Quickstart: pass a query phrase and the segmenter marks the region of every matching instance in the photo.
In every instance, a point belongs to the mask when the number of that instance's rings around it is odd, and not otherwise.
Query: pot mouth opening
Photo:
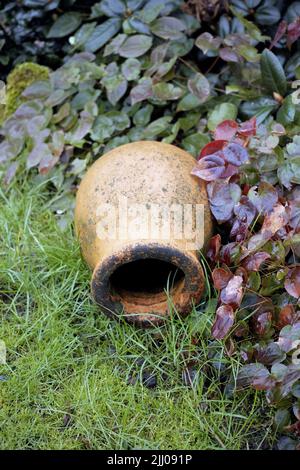
[[[197,304],[200,299],[204,289],[204,276],[200,262],[194,255],[176,248],[156,243],[129,245],[120,250],[115,252],[101,260],[94,269],[91,286],[94,299],[101,308],[103,312],[112,318],[125,317],[127,321],[144,326],[150,326],[161,323],[172,312],[173,308],[182,316],[188,315],[193,304]]]
[[[177,289],[181,286],[184,281],[185,275],[183,271],[171,262],[159,259],[150,258],[140,259],[125,263],[117,267],[110,277],[109,282],[111,295],[114,297],[119,297],[121,302],[135,302],[143,305],[156,304],[167,300],[167,293],[174,294]]]

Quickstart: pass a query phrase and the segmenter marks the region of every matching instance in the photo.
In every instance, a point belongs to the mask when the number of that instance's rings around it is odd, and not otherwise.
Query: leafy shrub
[[[226,341],[228,354],[232,354],[238,349],[245,363],[237,378],[237,388],[252,386],[258,390],[266,390],[268,402],[277,407],[275,422],[278,431],[288,430],[299,437],[299,405],[300,361],[299,356],[300,334],[300,196],[298,175],[300,162],[299,151],[300,138],[286,139],[287,133],[283,126],[270,120],[256,130],[256,119],[239,124],[235,121],[225,121],[217,126],[214,133],[215,140],[203,148],[193,173],[208,182],[207,189],[212,212],[219,224],[226,224],[226,236],[215,235],[211,240],[208,256],[212,269],[213,284],[219,294],[215,321],[212,328],[213,338]],[[299,441],[285,438],[280,442],[285,446],[297,448]],[[271,170],[265,170],[264,157],[273,161]],[[286,179],[285,167],[287,161],[296,171],[291,171]]]
[[[267,391],[267,400],[278,408],[275,419],[278,431],[289,431],[294,438],[284,438],[279,447],[299,447],[299,392],[300,368],[293,361],[297,343],[300,339],[299,318],[300,276],[299,270],[300,238],[300,109],[296,79],[300,79],[300,12],[299,3],[267,0],[219,2],[215,21],[206,22],[210,12],[199,10],[196,2],[141,0],[88,2],[81,10],[78,2],[27,0],[22,7],[26,14],[35,4],[37,13],[27,19],[29,26],[36,19],[41,28],[36,31],[47,45],[54,44],[58,63],[65,56],[60,66],[25,89],[20,98],[23,102],[1,127],[0,166],[6,185],[25,172],[37,181],[46,178],[51,180],[51,188],[58,192],[51,206],[63,228],[71,219],[76,188],[86,168],[94,159],[118,145],[143,139],[177,144],[199,158],[193,173],[206,181],[212,213],[218,223],[218,233],[212,240],[207,256],[212,268],[212,278],[219,297],[212,333],[216,341],[225,341],[228,354],[240,354],[246,364],[238,378],[238,387],[248,386]],[[1,13],[6,18],[13,14],[16,3],[12,2],[10,7],[5,6]],[[16,20],[14,32],[12,37],[18,33]]]

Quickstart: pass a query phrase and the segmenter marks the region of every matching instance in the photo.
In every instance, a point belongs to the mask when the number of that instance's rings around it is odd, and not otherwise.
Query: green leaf
[[[201,105],[201,100],[191,93],[189,93],[183,97],[179,102],[177,107],[177,111],[186,111],[191,110]]]
[[[126,10],[126,6],[124,1],[120,0],[103,0],[98,3],[92,7],[92,13],[91,17],[94,18],[105,15],[105,16],[112,17],[120,16],[124,14]]]
[[[209,130],[214,131],[217,126],[217,125],[226,120],[235,120],[237,116],[237,106],[231,103],[223,103],[218,105],[217,105],[210,114],[207,125]]]
[[[145,139],[150,139],[158,136],[164,132],[169,126],[170,121],[171,123],[172,117],[173,116],[165,116],[163,117],[158,119],[149,124],[144,131],[143,135]]]
[[[68,12],[58,17],[58,18],[54,23],[50,29],[47,35],[48,38],[59,38],[64,37],[70,34],[76,30],[80,26],[82,19],[80,13],[76,12]]]
[[[181,88],[170,83],[160,82],[162,83],[158,83],[153,86],[154,98],[164,101],[169,100],[176,100],[182,96],[183,92],[182,88]]]
[[[168,56],[173,57],[182,57],[188,54],[192,49],[194,45],[194,41],[192,38],[188,38],[184,36],[178,40],[173,40],[169,42],[168,47]]]
[[[268,89],[271,93],[276,92],[283,96],[284,96],[287,90],[287,82],[283,68],[281,64],[277,58],[272,52],[265,48],[261,56],[261,66],[262,82],[266,89]]]
[[[128,83],[126,79],[121,75],[118,75],[112,76],[109,75],[103,79],[103,82],[105,86],[108,100],[114,106],[122,97],[126,92],[127,90]]]
[[[179,119],[180,127],[185,133],[193,127],[197,125],[200,119],[201,115],[199,112],[195,112],[193,113],[187,113],[187,115],[186,116]]]
[[[277,8],[274,4],[270,6],[269,4],[264,4],[258,8],[255,13],[254,17],[257,23],[265,26],[266,25],[272,25],[280,21],[281,15],[279,8]]]
[[[129,58],[122,64],[121,69],[122,73],[127,80],[129,81],[133,80],[137,80],[139,77],[141,68],[141,64],[140,61],[134,58]]]
[[[252,46],[248,45],[244,45],[242,44],[237,46],[236,51],[244,58],[249,62],[258,62],[260,59],[260,57],[256,48]]]
[[[139,81],[138,85],[131,89],[130,96],[131,100],[131,104],[134,105],[134,104],[145,100],[153,96],[152,84],[152,80],[149,78],[144,77],[139,80]]]
[[[128,116],[125,112],[119,111],[111,111],[106,114],[106,118],[112,119],[114,128],[118,131],[122,131],[130,127],[130,120]]]
[[[71,131],[66,134],[66,141],[71,144],[74,145],[81,144],[82,139],[86,136],[87,133],[89,133],[92,127],[94,121],[94,117],[89,113],[86,111],[82,111],[80,114],[80,118],[77,122],[75,126]]]
[[[94,125],[91,133],[91,137],[93,140],[101,143],[113,135],[115,129],[113,123],[113,119],[110,118],[105,116],[98,116]]]
[[[278,122],[280,122],[283,126],[287,126],[293,123],[295,119],[296,111],[296,105],[293,103],[291,94],[283,101],[283,103],[279,110],[278,110],[276,118]]]
[[[119,34],[113,38],[105,47],[103,54],[104,58],[105,57],[111,54],[119,54],[119,50],[124,41],[126,40],[127,36],[126,34]]]
[[[286,14],[286,19],[288,23],[290,23],[296,20],[300,15],[300,2],[298,1],[294,1],[288,8]]]
[[[143,55],[149,50],[152,45],[152,38],[146,35],[139,34],[141,35],[135,35],[128,37],[125,41],[121,46],[119,50],[119,56],[127,58],[135,58]]]
[[[171,144],[176,138],[178,133],[180,129],[180,124],[178,120],[172,127],[171,130],[171,134],[167,136],[162,139],[162,142]]]
[[[172,40],[181,38],[183,34],[181,32],[185,30],[185,26],[183,22],[176,18],[166,16],[158,19],[154,21],[154,22],[151,26],[151,31],[157,36],[164,39],[170,39]]]
[[[103,151],[105,153],[121,145],[123,145],[129,143],[129,138],[125,135],[121,136],[117,136],[111,139],[106,145]]]
[[[242,117],[246,119],[250,119],[251,117],[256,116],[259,124],[272,112],[278,107],[278,102],[272,98],[267,96],[263,96],[258,98],[254,100],[248,101],[243,102],[240,106],[240,110],[239,110],[242,115]]]
[[[208,98],[210,95],[210,86],[209,82],[206,77],[202,74],[200,73],[196,73],[193,77],[189,79],[187,83],[188,89],[191,93],[199,99],[201,103],[205,102]]]
[[[50,80],[41,80],[33,82],[29,87],[26,88],[22,94],[22,96],[28,99],[32,99],[47,98],[50,94],[52,90],[52,86]]]
[[[147,24],[148,24],[154,21],[159,15],[159,13],[163,10],[164,6],[161,2],[160,4],[156,5],[148,5],[146,4],[144,8],[141,10],[137,12],[137,17],[143,22]]]
[[[151,114],[152,114],[154,108],[152,105],[148,104],[147,105],[142,107],[141,109],[137,111],[133,118],[133,121],[136,126],[146,126],[149,122],[151,118]]]
[[[208,143],[209,143],[210,139],[208,135],[198,133],[194,133],[184,139],[183,138],[182,144],[183,148],[189,152],[195,157],[199,155],[201,149]]]
[[[204,54],[206,54],[210,56],[216,56],[218,53],[218,51],[222,41],[221,38],[217,37],[213,37],[212,34],[208,33],[209,32],[204,32],[196,39],[195,44],[198,48],[202,50]]]
[[[118,18],[111,18],[106,21],[95,28],[85,45],[85,50],[89,52],[94,52],[101,48],[105,44],[118,32],[121,26],[121,20]]]
[[[231,8],[231,10],[240,23],[244,26],[246,30],[252,38],[256,41],[260,42],[264,42],[266,40],[271,39],[267,36],[262,35],[260,30],[253,21],[250,21],[243,17],[243,15],[239,13],[233,8]],[[248,13],[245,14],[248,15]]]
[[[73,50],[80,49],[82,49],[94,30],[97,24],[96,22],[91,22],[93,23],[88,23],[81,26],[78,31],[76,31],[75,35],[69,38],[69,42],[73,48]]]

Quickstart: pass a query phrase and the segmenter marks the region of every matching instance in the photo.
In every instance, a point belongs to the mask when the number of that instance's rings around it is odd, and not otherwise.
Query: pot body
[[[142,141],[123,145],[105,154],[92,165],[81,182],[76,198],[75,221],[76,232],[80,242],[83,257],[93,271],[92,280],[92,295],[105,314],[114,317],[124,315],[126,320],[144,326],[159,324],[174,308],[182,315],[187,315],[194,304],[198,304],[204,289],[204,275],[198,257],[199,251],[209,239],[212,233],[212,224],[205,184],[190,174],[195,162],[194,158],[186,152],[172,145],[150,141]]]

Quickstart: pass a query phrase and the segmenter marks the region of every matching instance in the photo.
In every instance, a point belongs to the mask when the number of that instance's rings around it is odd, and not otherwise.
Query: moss
[[[49,71],[48,67],[38,65],[38,64],[27,62],[17,66],[8,76],[7,79],[7,85],[6,104],[4,116],[5,119],[15,112],[15,111],[22,102],[23,100],[21,95],[26,88],[35,81],[49,79]]]

